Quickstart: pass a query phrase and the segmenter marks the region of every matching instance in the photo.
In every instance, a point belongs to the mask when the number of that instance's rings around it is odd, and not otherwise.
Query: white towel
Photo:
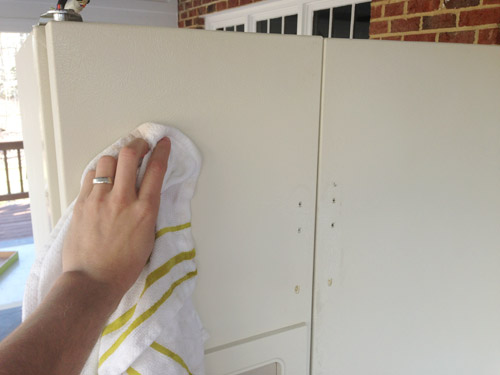
[[[156,239],[150,260],[133,286],[123,297],[118,307],[111,316],[102,335],[96,344],[81,374],[104,375],[135,374],[204,375],[203,344],[207,336],[191,301],[197,273],[194,260],[195,252],[191,229],[190,202],[194,192],[201,165],[201,155],[191,140],[175,128],[146,122],[129,135],[119,140],[93,159],[84,171],[83,176],[90,170],[95,168],[100,157],[107,154],[117,157],[121,148],[135,138],[143,138],[148,142],[152,150],[160,139],[166,136],[171,139],[171,150],[167,171],[163,183],[159,213],[156,225]],[[52,232],[49,242],[37,256],[27,283],[23,305],[23,321],[40,304],[62,271],[62,246],[73,212],[74,201],[64,214]],[[151,151],[144,158],[138,171],[137,186],[141,183]]]

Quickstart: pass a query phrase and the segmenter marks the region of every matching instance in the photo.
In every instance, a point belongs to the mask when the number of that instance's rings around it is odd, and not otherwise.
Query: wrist
[[[115,310],[124,294],[116,285],[97,280],[83,271],[64,271],[57,281],[66,287],[71,289],[74,293],[78,295],[84,300],[91,301],[93,307],[100,307],[103,312],[109,315]]]

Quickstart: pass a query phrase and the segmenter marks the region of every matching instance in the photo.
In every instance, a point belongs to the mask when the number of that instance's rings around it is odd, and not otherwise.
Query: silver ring
[[[93,184],[113,184],[113,179],[110,177],[98,177],[93,179]]]

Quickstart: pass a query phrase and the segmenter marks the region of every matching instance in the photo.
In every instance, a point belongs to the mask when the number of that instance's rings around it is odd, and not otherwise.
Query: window
[[[313,18],[312,35],[319,35],[325,37],[367,39],[369,38],[370,6],[370,2],[361,3],[317,10],[313,11]]]
[[[27,36],[26,34],[0,32],[0,254],[0,265],[4,265],[0,280],[0,320],[2,328],[0,328],[0,341],[21,323],[21,307],[26,281],[35,258],[29,200],[26,193],[28,189],[27,183],[26,168],[22,142],[21,119],[18,98],[15,55]],[[2,263],[6,259],[11,259],[13,263]]]
[[[228,26],[224,27],[218,28],[215,30],[222,31],[231,31],[244,32],[245,30],[244,24],[241,24],[239,25]]]
[[[297,34],[298,14],[273,18],[265,20],[260,20],[256,22],[256,33],[261,33],[290,34],[295,35]]]
[[[340,38],[369,39],[369,33],[371,2],[355,2],[347,0],[318,0],[314,1],[306,0],[274,0],[276,1],[256,3],[211,14],[205,16],[205,29],[210,30],[241,31],[263,33],[302,35],[318,35],[327,38]],[[236,30],[236,25],[240,25],[240,30]]]

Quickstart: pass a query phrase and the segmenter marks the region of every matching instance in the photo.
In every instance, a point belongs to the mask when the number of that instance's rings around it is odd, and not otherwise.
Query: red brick
[[[181,28],[182,28],[186,25],[184,25],[184,21],[179,21],[178,23],[178,27]]]
[[[205,6],[200,6],[202,7],[198,8],[198,14],[201,15],[207,14],[207,7]]]
[[[195,24],[199,26],[204,26],[205,22],[203,18],[198,18],[196,19],[195,20]]]
[[[182,12],[180,14],[180,19],[182,20],[187,18],[188,16],[188,12],[186,11]]]
[[[424,16],[423,18],[422,29],[428,29],[451,28],[456,26],[456,14],[440,14],[433,16]]]
[[[460,13],[460,19],[459,26],[466,26],[483,25],[496,23],[500,23],[500,7],[496,8],[491,8],[472,10],[468,11],[464,11]]]
[[[454,9],[468,7],[476,6],[480,4],[480,0],[444,0],[444,4],[447,9]]]
[[[207,13],[212,13],[216,11],[216,4],[211,4],[209,5],[208,5],[207,9]]]
[[[190,9],[189,12],[189,17],[196,17],[198,14],[197,9]]]
[[[237,7],[238,5],[238,0],[228,0],[228,8],[230,8]]]
[[[380,18],[382,15],[382,6],[374,6],[372,1],[371,12],[371,18],[372,20],[376,18]]]
[[[199,7],[201,4],[201,0],[194,0],[192,1],[193,7]]]
[[[414,31],[418,31],[420,27],[420,22],[421,18],[419,17],[412,17],[414,18],[392,20],[391,23],[391,32],[399,32]]]
[[[500,28],[498,27],[496,28],[480,30],[479,31],[478,43],[481,44],[500,44]]]
[[[409,14],[414,13],[428,12],[433,11],[439,9],[440,1],[441,0],[409,0],[408,2],[408,6],[407,10]]]
[[[241,6],[249,4],[253,1],[249,0],[239,0],[239,5]]]
[[[178,6],[178,12],[182,12],[184,9],[184,4],[179,3]]]
[[[405,41],[419,41],[434,42],[436,34],[435,33],[431,33],[429,34],[421,34],[405,35],[404,38]]]
[[[216,6],[217,11],[220,11],[228,8],[228,6],[227,1],[224,1],[217,3]]]
[[[403,38],[400,36],[388,36],[386,37],[382,37],[381,40],[397,40],[399,41]]]
[[[400,2],[398,3],[393,3],[385,5],[384,17],[388,17],[402,15],[404,11],[404,2]]]
[[[388,22],[386,21],[382,21],[380,22],[371,22],[370,25],[370,35],[372,35],[386,33],[388,32]]]
[[[192,25],[192,20],[190,19],[185,21],[185,26],[188,27]]]
[[[483,5],[499,4],[500,4],[500,0],[483,0]]]
[[[202,5],[203,4],[207,4],[211,2],[213,0],[201,0]]]
[[[451,32],[441,33],[439,36],[439,42],[460,43],[465,43],[472,44],[474,41],[475,31],[471,30],[473,31],[465,31]]]

